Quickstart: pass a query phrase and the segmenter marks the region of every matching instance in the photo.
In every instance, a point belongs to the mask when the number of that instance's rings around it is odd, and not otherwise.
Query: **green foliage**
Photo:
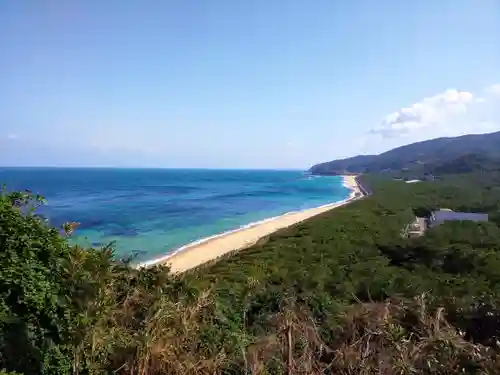
[[[49,226],[46,221],[35,213],[37,207],[43,203],[43,199],[28,192],[0,194],[0,367],[26,375],[53,374],[98,374],[111,372],[120,368],[134,373],[147,367],[136,360],[147,343],[153,324],[167,323],[179,330],[183,328],[181,314],[175,312],[196,299],[197,293],[180,281],[170,276],[167,269],[161,267],[137,271],[125,263],[114,261],[113,248],[89,249],[69,245],[66,237],[74,228],[74,224],[64,225],[61,232]]]
[[[66,344],[70,334],[71,318],[71,309],[68,299],[70,295],[64,277],[66,263],[70,258],[70,247],[55,229],[47,227],[42,219],[33,214],[33,208],[41,202],[40,197],[32,197],[26,192],[0,195],[0,365],[26,374],[66,373],[71,366],[68,360],[69,350]],[[18,355],[21,350],[24,356]]]
[[[40,199],[27,193],[3,194],[0,199],[0,368],[25,374],[281,374],[371,374],[375,373],[400,374],[495,374],[500,373],[500,231],[498,217],[500,202],[499,175],[479,173],[472,175],[453,175],[439,181],[411,184],[365,175],[362,181],[374,191],[373,195],[278,232],[246,250],[227,256],[181,275],[171,275],[165,267],[135,270],[126,263],[114,261],[112,248],[86,249],[68,245],[67,237],[76,226],[69,224],[59,233],[34,213]],[[401,237],[402,229],[418,215],[443,207],[464,211],[488,212],[492,220],[488,223],[450,222],[431,229],[423,237],[410,239]]]
[[[427,236],[417,239],[404,239],[400,237],[401,229],[413,219],[413,212],[428,212],[433,209],[446,207],[458,210],[487,212],[500,201],[500,194],[491,194],[491,184],[475,185],[465,177],[430,183],[410,184],[368,176],[363,179],[375,190],[375,195],[327,213],[270,236],[266,242],[189,273],[185,277],[203,288],[210,287],[223,292],[227,306],[240,306],[249,294],[243,286],[244,280],[251,279],[258,289],[255,295],[274,296],[293,295],[301,306],[307,308],[321,326],[325,341],[334,340],[333,328],[338,324],[337,317],[344,307],[361,302],[381,302],[390,297],[410,298],[421,293],[430,293],[429,302],[433,307],[446,306],[449,310],[449,319],[470,338],[489,345],[494,343],[500,332],[493,319],[487,319],[488,314],[495,314],[500,295],[500,230],[495,222],[479,224],[470,222],[447,223],[428,231]],[[247,331],[259,332],[271,330],[259,317],[275,314],[279,311],[279,304],[266,299],[265,302],[247,311]],[[489,340],[476,328],[478,320],[488,323]]]

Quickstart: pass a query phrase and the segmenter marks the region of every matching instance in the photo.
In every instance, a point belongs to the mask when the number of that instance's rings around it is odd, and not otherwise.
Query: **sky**
[[[315,163],[367,153],[378,153],[400,145],[431,138],[500,130],[500,2],[496,0],[349,0],[216,0],[142,0],[1,0],[0,5],[0,166],[88,166],[211,168],[306,168]]]

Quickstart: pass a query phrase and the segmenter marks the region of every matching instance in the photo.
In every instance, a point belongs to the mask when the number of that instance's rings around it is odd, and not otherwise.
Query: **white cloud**
[[[399,110],[384,117],[379,125],[371,129],[369,133],[373,143],[374,136],[384,139],[386,144],[394,147],[406,143],[445,136],[454,136],[471,133],[479,133],[500,130],[500,111],[495,102],[500,94],[500,84],[491,86],[484,94],[479,96],[467,91],[459,91],[455,89],[449,89],[439,94],[424,99],[414,104]]]
[[[438,125],[454,114],[465,112],[470,105],[475,101],[473,94],[465,91],[458,91],[455,89],[449,89],[442,93],[425,99],[410,106],[399,110],[386,116],[382,121],[381,125],[371,130],[371,134],[378,134],[386,138],[395,137],[426,128]]]
[[[499,84],[495,84],[491,86],[488,90],[489,93],[493,95],[497,95],[500,96],[500,82]]]

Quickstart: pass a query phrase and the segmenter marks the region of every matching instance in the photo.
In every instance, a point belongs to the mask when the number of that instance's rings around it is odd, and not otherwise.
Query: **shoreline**
[[[316,207],[299,211],[291,211],[279,216],[272,217],[229,231],[201,239],[183,246],[170,253],[152,260],[143,262],[135,266],[138,268],[145,267],[149,267],[162,264],[167,264],[171,267],[171,271],[177,273],[183,272],[215,259],[230,252],[242,250],[251,246],[258,242],[261,238],[265,237],[277,231],[298,223],[317,215],[330,210],[347,204],[363,196],[363,194],[356,181],[356,176],[352,175],[343,175],[343,186],[350,190],[350,194],[346,199]]]

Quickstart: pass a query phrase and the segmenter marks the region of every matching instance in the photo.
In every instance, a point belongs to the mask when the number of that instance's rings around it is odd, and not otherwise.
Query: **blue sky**
[[[500,130],[500,73],[500,3],[496,0],[429,0],[411,1],[389,0],[296,0],[138,1],[126,0],[86,1],[4,0],[0,1],[0,165],[116,166],[234,168],[305,168],[314,163],[357,154],[378,152],[406,143],[439,136]]]

